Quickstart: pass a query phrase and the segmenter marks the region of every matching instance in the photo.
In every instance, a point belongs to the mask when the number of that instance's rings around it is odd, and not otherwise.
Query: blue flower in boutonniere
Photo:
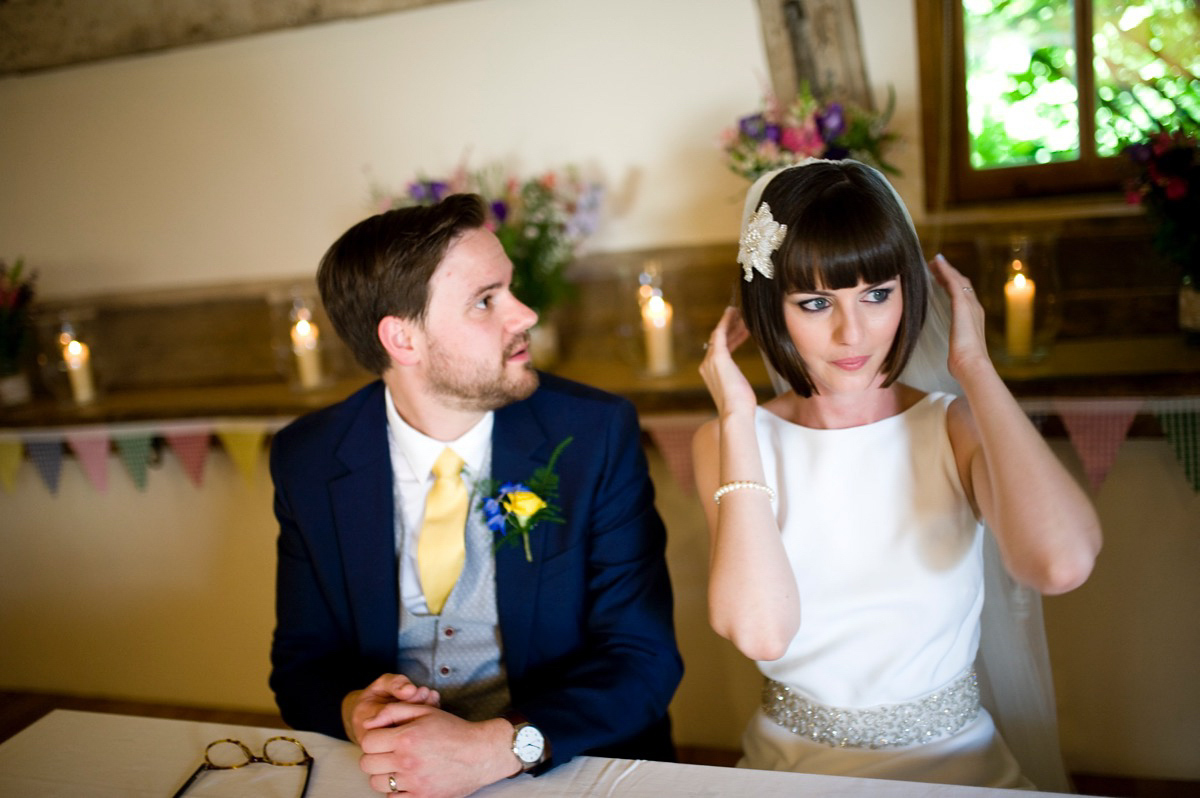
[[[568,437],[555,448],[547,464],[535,470],[527,485],[519,482],[506,482],[497,489],[495,480],[489,480],[485,485],[480,505],[489,528],[500,535],[495,546],[497,550],[507,544],[515,544],[519,538],[523,544],[527,561],[532,562],[532,557],[529,535],[536,525],[542,522],[561,524],[564,520],[560,508],[553,502],[557,498],[559,478],[554,470],[558,457],[573,438]]]

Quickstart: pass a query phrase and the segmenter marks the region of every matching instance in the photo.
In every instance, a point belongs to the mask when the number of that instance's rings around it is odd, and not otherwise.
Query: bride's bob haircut
[[[764,188],[760,202],[768,204],[775,221],[788,227],[783,243],[773,254],[774,280],[755,273],[751,282],[741,282],[741,311],[747,327],[772,366],[800,396],[810,397],[816,390],[788,332],[784,316],[784,303],[789,293],[850,288],[862,282],[870,286],[898,277],[904,312],[893,344],[882,366],[885,386],[894,383],[907,364],[924,322],[929,288],[927,268],[914,228],[898,196],[878,171],[856,161],[814,161],[779,172]]]

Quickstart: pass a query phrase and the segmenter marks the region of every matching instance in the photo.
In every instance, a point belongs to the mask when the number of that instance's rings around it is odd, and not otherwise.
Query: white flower
[[[773,218],[768,204],[764,201],[749,221],[739,241],[739,250],[737,262],[743,266],[745,282],[752,282],[754,269],[767,278],[772,280],[774,272],[772,253],[783,243],[788,226],[777,223]]]

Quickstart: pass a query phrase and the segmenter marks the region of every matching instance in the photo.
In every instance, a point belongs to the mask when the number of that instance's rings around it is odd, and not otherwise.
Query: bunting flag
[[[18,440],[5,440],[0,442],[0,481],[6,492],[11,492],[15,485],[15,479],[23,458],[24,450],[23,444]]]
[[[265,427],[253,427],[239,426],[218,429],[217,434],[227,452],[248,484],[253,483],[266,432]]]
[[[211,430],[207,428],[192,427],[185,429],[164,432],[164,436],[171,448],[179,458],[186,473],[197,487],[202,487],[205,465],[208,454],[211,435]]]
[[[101,493],[107,492],[108,484],[108,459],[110,447],[108,434],[102,430],[67,432],[64,437],[92,486]]]
[[[53,495],[57,493],[61,472],[63,449],[61,440],[31,440],[26,442],[26,449],[44,483]]]
[[[711,417],[707,415],[688,415],[686,416],[667,416],[647,417],[643,419],[643,425],[664,459],[676,483],[686,492],[690,494],[695,492],[692,451],[692,439],[697,429]]]
[[[119,457],[130,475],[139,491],[144,491],[147,484],[147,471],[152,452],[152,435],[148,433],[141,434],[116,436],[114,440]]]
[[[1158,418],[1165,434],[1172,446],[1194,491],[1200,493],[1200,412],[1193,410],[1172,410],[1168,409],[1158,413]]]
[[[1085,402],[1066,400],[1056,400],[1054,404],[1071,442],[1081,459],[1085,473],[1093,491],[1098,491],[1115,461],[1119,449],[1126,438],[1133,421],[1142,407],[1143,401],[1139,399],[1124,400],[1089,400]]]

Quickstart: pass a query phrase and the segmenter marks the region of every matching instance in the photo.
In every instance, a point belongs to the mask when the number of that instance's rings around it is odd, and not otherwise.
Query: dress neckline
[[[757,410],[765,414],[771,419],[791,428],[819,433],[844,432],[854,430],[865,430],[902,419],[907,415],[921,408],[931,404],[945,395],[942,391],[932,391],[925,394],[908,407],[895,414],[872,422],[846,427],[811,427],[788,420],[774,413],[763,405],[759,405]]]

